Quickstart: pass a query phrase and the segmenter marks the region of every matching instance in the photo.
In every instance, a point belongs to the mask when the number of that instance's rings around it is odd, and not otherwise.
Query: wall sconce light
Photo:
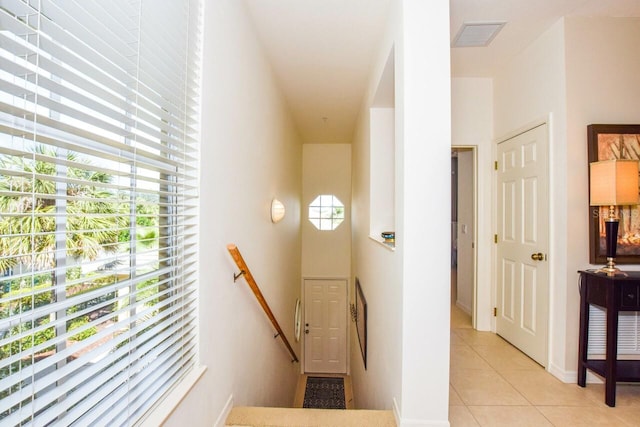
[[[612,276],[623,273],[615,266],[615,262],[619,220],[615,210],[615,206],[637,205],[639,201],[638,187],[639,183],[637,160],[622,160],[617,159],[590,163],[590,206],[609,206],[609,216],[605,220],[605,233],[607,265],[598,270]]]
[[[273,198],[271,205],[271,219],[273,223],[277,223],[283,219],[285,215],[285,207],[282,202],[281,202],[277,199]]]

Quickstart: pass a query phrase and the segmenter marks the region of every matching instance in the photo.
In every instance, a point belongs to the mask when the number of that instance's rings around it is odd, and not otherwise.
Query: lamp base
[[[628,274],[622,271],[615,266],[615,258],[611,257],[607,257],[607,265],[597,270],[596,269],[596,273],[605,273],[609,276],[613,276],[620,275],[627,277],[629,275]]]
[[[618,269],[615,265],[615,261],[617,245],[618,229],[619,221],[615,214],[615,208],[613,205],[609,207],[609,216],[605,221],[605,232],[607,265],[597,270],[596,272],[606,273],[609,276],[614,276],[619,275],[628,276],[627,274]]]

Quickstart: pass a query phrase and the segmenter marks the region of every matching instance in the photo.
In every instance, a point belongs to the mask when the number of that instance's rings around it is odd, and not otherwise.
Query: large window
[[[201,14],[199,0],[23,0],[0,1],[0,425],[131,425],[196,365],[196,190],[198,155],[198,109]]]

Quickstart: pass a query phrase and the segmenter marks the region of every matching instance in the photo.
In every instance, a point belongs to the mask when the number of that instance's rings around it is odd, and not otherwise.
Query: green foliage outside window
[[[19,271],[18,277],[0,281],[0,319],[28,313],[36,308],[56,302],[56,292],[63,292],[66,299],[77,297],[128,278],[130,274],[128,267],[120,265],[116,254],[130,252],[131,231],[135,230],[138,251],[157,249],[159,238],[159,202],[151,196],[141,195],[134,201],[135,226],[131,227],[131,195],[114,194],[109,184],[115,179],[111,175],[92,169],[91,164],[72,152],[65,153],[66,164],[79,165],[62,168],[53,162],[61,157],[57,151],[43,146],[36,146],[33,159],[0,154],[0,168],[12,172],[0,175],[0,252],[0,275],[13,276]],[[0,347],[0,360],[55,339],[55,327],[45,327],[52,320],[47,316],[37,319],[28,319],[0,333],[0,339],[25,334],[25,336]],[[101,316],[118,308],[116,291],[90,300],[80,302],[67,310],[67,315],[99,305],[100,310],[67,321],[65,330],[70,331],[83,327]],[[64,272],[65,286],[60,289],[52,285],[56,282],[56,211],[64,208],[66,257],[70,265]],[[137,300],[148,298],[147,307],[158,303],[158,298],[150,298],[158,291],[157,278],[137,284]],[[94,325],[72,335],[69,341],[81,341],[97,333],[99,329]],[[102,259],[111,267],[83,273],[81,265],[87,262],[98,262]],[[10,371],[23,368],[34,361],[25,359],[14,363],[3,369]],[[64,206],[56,205],[61,183],[66,194]],[[47,348],[38,353],[45,354],[55,349]],[[122,297],[119,304],[127,303],[128,298]],[[0,379],[8,373],[0,372]],[[158,268],[151,263],[149,268]]]

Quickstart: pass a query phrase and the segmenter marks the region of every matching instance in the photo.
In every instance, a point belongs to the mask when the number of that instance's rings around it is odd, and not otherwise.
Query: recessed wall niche
[[[370,237],[381,242],[385,242],[380,233],[391,231],[395,232],[395,77],[394,50],[391,49],[383,72],[378,85],[370,110]],[[395,245],[387,243],[387,245],[392,247]]]

